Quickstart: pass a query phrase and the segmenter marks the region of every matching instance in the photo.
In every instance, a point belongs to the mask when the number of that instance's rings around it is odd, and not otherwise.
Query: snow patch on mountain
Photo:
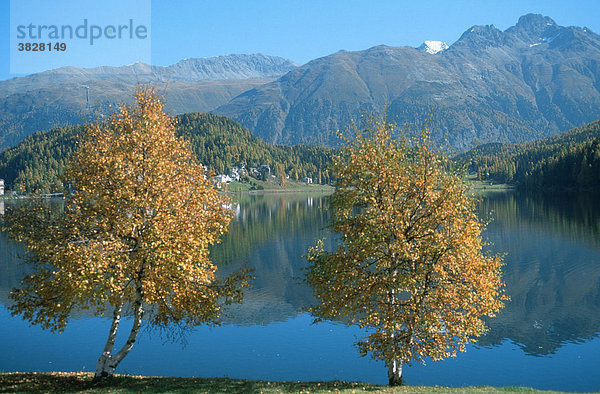
[[[445,42],[441,41],[425,41],[422,45],[417,48],[425,51],[430,54],[436,54],[441,52],[449,48],[449,47]]]

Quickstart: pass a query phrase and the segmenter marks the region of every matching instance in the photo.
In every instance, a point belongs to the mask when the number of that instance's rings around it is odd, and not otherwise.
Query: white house
[[[306,177],[302,179],[302,182],[309,184],[312,184],[313,182],[312,178],[310,177]]]
[[[217,181],[221,183],[228,183],[232,182],[233,179],[228,175],[222,174],[216,176]]]
[[[2,179],[0,179],[0,195],[3,195],[4,193],[4,180]]]

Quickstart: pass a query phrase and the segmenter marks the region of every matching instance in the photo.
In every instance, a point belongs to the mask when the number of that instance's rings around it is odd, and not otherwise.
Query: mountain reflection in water
[[[510,300],[503,311],[497,317],[488,320],[490,332],[478,342],[482,345],[499,344],[505,337],[518,344],[527,354],[542,355],[554,353],[563,343],[587,340],[598,335],[600,327],[600,207],[593,196],[551,196],[516,194],[488,195],[479,206],[479,216],[489,215],[493,220],[488,226],[486,236],[492,244],[489,249],[498,253],[506,253],[504,279]]]

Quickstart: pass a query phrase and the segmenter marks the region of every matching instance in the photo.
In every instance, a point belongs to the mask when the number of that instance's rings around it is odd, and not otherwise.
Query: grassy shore
[[[234,181],[228,184],[222,186],[221,191],[227,194],[246,193],[284,193],[307,192],[330,193],[334,192],[334,187],[329,185],[315,184],[309,184],[298,181],[294,181],[286,180],[283,185],[271,180],[265,181],[252,179],[248,182],[238,182]],[[62,195],[20,195],[16,196],[10,195],[4,195],[0,196],[0,201],[4,200],[8,201],[35,198],[62,198]]]
[[[309,184],[297,181],[293,181],[287,180],[282,186],[275,181],[269,180],[263,181],[252,178],[249,182],[232,182],[227,185],[224,185],[222,191],[229,193],[247,193],[292,192],[334,192],[334,187],[329,185]],[[472,191],[476,192],[505,191],[514,189],[514,185],[506,184],[496,184],[489,181],[478,181],[475,176],[469,176],[467,180]]]
[[[282,186],[278,182],[269,180],[267,181],[263,181],[252,178],[249,182],[235,182],[235,181],[223,186],[222,190],[228,193],[241,193],[248,192],[252,193],[277,192],[331,192],[335,189],[330,185],[310,184],[297,181],[286,180]]]
[[[513,190],[516,186],[509,184],[502,184],[494,183],[491,181],[483,181],[477,180],[476,175],[470,175],[466,178],[470,187],[473,192],[483,192],[498,191],[502,191]]]
[[[227,193],[268,193],[291,192],[334,192],[334,187],[330,185],[314,184],[308,184],[300,181],[286,180],[282,186],[277,181],[271,180],[263,181],[252,178],[249,182],[238,182],[234,181],[228,184],[222,186],[221,191]],[[504,184],[495,184],[490,181],[480,181],[476,180],[475,176],[469,176],[468,181],[472,191],[478,192],[497,191],[504,191],[514,189],[514,185]],[[10,200],[26,198],[31,196],[6,196],[0,196],[0,199]]]
[[[283,393],[299,392],[310,393],[317,392],[376,393],[418,393],[441,392],[464,393],[521,392],[536,392],[553,393],[549,391],[542,391],[519,387],[477,387],[455,388],[423,386],[405,386],[393,388],[383,386],[360,383],[334,381],[330,382],[274,382],[221,378],[186,378],[164,377],[150,377],[119,375],[101,382],[94,382],[92,373],[82,372],[74,372],[68,373],[56,372],[54,373],[6,373],[0,374],[0,392],[40,392],[135,393],[144,392],[167,393]]]

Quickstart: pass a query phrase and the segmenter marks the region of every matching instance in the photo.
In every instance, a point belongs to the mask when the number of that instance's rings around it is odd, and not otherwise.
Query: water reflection
[[[4,305],[8,305],[9,300],[8,297],[12,288],[18,285],[25,274],[30,273],[29,267],[26,266],[23,262],[23,257],[24,253],[23,248],[13,242],[9,242],[7,234],[4,232],[0,231],[0,300]],[[0,220],[0,229],[3,223]]]
[[[246,291],[244,305],[235,305],[227,309],[224,319],[225,323],[242,325],[255,324],[265,325],[275,321],[284,321],[297,315],[305,310],[313,301],[312,291],[304,282],[304,269],[307,263],[302,257],[315,240],[328,235],[327,229],[328,223],[327,197],[321,194],[247,194],[235,196],[232,208],[235,214],[228,231],[220,244],[211,248],[211,256],[219,268],[218,275],[225,276],[246,264],[255,270],[254,275],[253,287]],[[21,278],[31,270],[23,263],[24,250],[19,246],[9,241],[6,233],[0,231],[0,301],[7,306],[9,302],[8,295],[12,288],[18,286]],[[63,208],[60,200],[44,201],[58,211]],[[332,239],[325,243],[331,247]]]
[[[240,267],[245,263],[255,270],[254,275],[253,287],[246,292],[244,303],[230,307],[225,318],[225,323],[242,325],[255,324],[265,325],[275,321],[284,321],[298,315],[314,302],[311,289],[304,283],[304,270],[306,263],[302,256],[317,238],[328,236],[327,228],[329,215],[326,196],[309,194],[286,194],[280,195],[263,194],[238,196],[236,200],[240,205],[240,213],[230,225],[229,232],[224,238],[221,244],[213,248],[212,255],[217,264],[222,275],[226,274]],[[330,248],[332,241],[330,235],[327,242]]]
[[[584,341],[597,336],[600,329],[600,208],[593,197],[559,198],[508,193],[485,196],[478,207],[480,217],[492,220],[485,233],[493,253],[506,253],[505,280],[510,301],[497,317],[488,321],[490,332],[478,342],[480,346],[496,346],[507,339],[519,345],[528,355],[551,355],[566,342]],[[247,291],[244,304],[231,307],[224,318],[226,323],[236,325],[266,325],[298,316],[314,301],[311,290],[304,282],[305,260],[301,257],[314,240],[328,235],[327,197],[311,194],[265,194],[237,196],[233,206],[236,214],[222,243],[211,250],[222,276],[248,263],[255,271],[254,287]],[[13,243],[7,241],[6,234],[0,232],[0,301],[6,305],[10,289],[17,285],[28,268],[20,263],[23,251]],[[333,249],[333,241],[329,236],[327,248]]]
[[[494,220],[489,224],[486,234],[493,245],[490,249],[496,252],[506,253],[505,279],[508,294],[511,298],[506,307],[496,318],[489,320],[490,333],[478,341],[482,345],[500,344],[505,337],[518,344],[529,355],[543,355],[552,354],[564,343],[590,339],[598,335],[600,328],[600,228],[600,209],[593,196],[553,196],[510,194],[488,195],[479,206],[480,216],[490,215]]]
[[[25,203],[21,200],[0,200],[0,230],[0,302],[5,305],[9,304],[9,295],[12,289],[18,285],[25,275],[32,273],[31,267],[25,263],[25,251],[23,247],[9,240],[7,232],[3,231],[4,221],[4,217],[6,210],[15,205]],[[63,211],[63,202],[60,198],[51,200],[40,200],[41,203],[47,205],[57,212]]]

